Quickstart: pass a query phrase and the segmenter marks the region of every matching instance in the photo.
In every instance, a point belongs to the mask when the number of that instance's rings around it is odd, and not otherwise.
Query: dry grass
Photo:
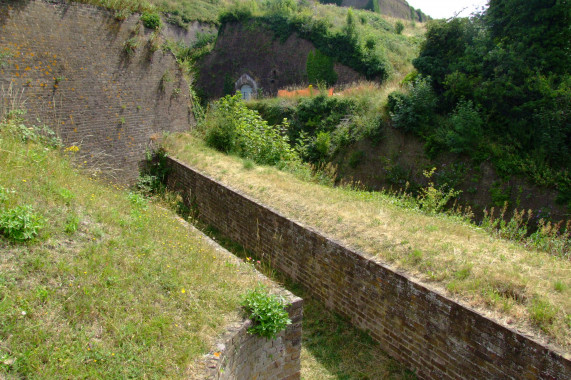
[[[540,340],[557,345],[568,353],[571,345],[571,262],[554,257],[542,252],[528,250],[506,241],[494,238],[481,229],[462,221],[445,215],[429,216],[417,211],[397,206],[394,198],[381,194],[326,187],[302,181],[291,174],[266,167],[245,168],[242,160],[210,150],[200,140],[188,135],[177,135],[167,139],[167,150],[173,155],[194,166],[206,174],[226,183],[298,221],[313,226],[331,236],[378,259],[396,269],[403,269],[428,286],[472,307],[510,327],[533,333]]]

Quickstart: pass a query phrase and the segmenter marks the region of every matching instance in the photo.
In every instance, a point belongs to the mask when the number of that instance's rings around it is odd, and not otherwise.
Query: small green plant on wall
[[[248,330],[249,333],[261,336],[269,339],[273,339],[291,323],[286,310],[282,299],[277,296],[268,294],[264,287],[258,286],[257,288],[247,292],[242,301],[242,305],[246,311],[248,318],[252,319],[253,325]]]
[[[160,28],[161,24],[161,20],[159,15],[154,13],[152,13],[144,12],[141,17],[141,21],[142,21],[144,26],[147,28],[156,30]]]
[[[135,36],[126,40],[123,47],[124,48],[124,52],[130,57],[134,54],[138,46],[138,40]]]
[[[1,68],[6,65],[6,62],[8,58],[12,57],[12,53],[8,51],[2,51],[4,52],[0,52],[0,68]]]

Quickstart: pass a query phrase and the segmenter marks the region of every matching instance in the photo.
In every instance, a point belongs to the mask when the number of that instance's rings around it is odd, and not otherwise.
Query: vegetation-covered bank
[[[238,266],[229,263],[193,232],[184,227],[173,212],[136,193],[103,183],[91,176],[87,170],[82,174],[69,164],[81,153],[81,146],[63,147],[63,154],[51,147],[58,141],[42,136],[45,131],[22,125],[15,112],[0,123],[0,308],[0,378],[7,378],[156,378],[187,378],[195,360],[210,349],[217,335],[229,321],[239,317],[241,295],[256,285],[259,279],[248,265]]]
[[[571,7],[564,1],[491,0],[487,12],[470,18],[434,21],[430,24],[419,57],[412,62],[420,75],[408,85],[408,90],[390,94],[388,105],[394,127],[417,135],[425,142],[427,151],[432,157],[448,151],[467,156],[476,163],[489,160],[501,176],[522,175],[537,185],[554,188],[559,191],[558,202],[571,208],[571,96],[571,57],[568,53],[571,48]]]
[[[462,217],[436,213],[441,197],[431,186],[426,188],[419,207],[417,201],[405,196],[398,196],[325,186],[300,178],[305,172],[296,170],[280,171],[270,167],[256,165],[251,160],[221,154],[207,147],[200,139],[187,135],[169,136],[166,146],[169,153],[217,179],[272,207],[287,216],[318,229],[397,268],[402,268],[427,284],[510,326],[533,332],[543,339],[568,350],[571,343],[571,285],[568,274],[571,263],[567,256],[555,256],[541,250],[523,247],[501,238],[491,236],[485,229],[466,222]],[[514,226],[508,225],[506,231]]]

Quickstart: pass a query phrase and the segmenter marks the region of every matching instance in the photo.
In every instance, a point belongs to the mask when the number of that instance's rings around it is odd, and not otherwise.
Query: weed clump
[[[159,15],[155,13],[152,13],[144,12],[141,17],[141,20],[144,26],[147,28],[155,30],[159,29],[161,25],[161,20]]]
[[[249,318],[253,321],[253,325],[248,330],[249,333],[258,335],[270,339],[274,339],[278,333],[285,329],[291,322],[285,309],[283,300],[277,296],[268,294],[264,288],[260,287],[247,292],[243,299],[242,304],[246,311]]]
[[[37,236],[44,223],[44,219],[34,211],[33,207],[29,205],[24,205],[8,209],[0,210],[0,233],[10,240],[18,242],[23,242],[31,240]]]

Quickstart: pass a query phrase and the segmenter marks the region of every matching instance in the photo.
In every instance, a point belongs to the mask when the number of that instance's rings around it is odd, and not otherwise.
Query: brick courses
[[[390,355],[416,370],[420,378],[437,379],[480,378],[524,378],[571,379],[571,362],[561,354],[515,331],[502,326],[478,313],[426,288],[404,274],[395,272],[365,255],[347,248],[319,233],[281,215],[277,212],[169,157],[168,164],[171,170],[168,180],[168,188],[180,192],[188,205],[196,209],[200,220],[215,227],[228,237],[252,251],[306,289],[333,310],[349,318],[355,326],[367,331]]]
[[[25,100],[24,107],[28,112],[26,117],[29,125],[48,125],[60,135],[66,145],[81,145],[79,155],[92,167],[107,169],[119,181],[130,181],[137,177],[139,162],[144,159],[145,150],[165,131],[180,131],[188,129],[193,122],[189,106],[188,86],[171,52],[151,51],[148,42],[152,31],[139,24],[139,15],[134,14],[124,21],[115,20],[113,13],[96,7],[60,1],[16,1],[0,0],[0,53],[4,58],[0,73],[0,86],[3,90],[0,107],[8,105],[11,100],[6,96],[9,86]],[[126,54],[123,43],[133,37],[139,45],[131,57]]]

